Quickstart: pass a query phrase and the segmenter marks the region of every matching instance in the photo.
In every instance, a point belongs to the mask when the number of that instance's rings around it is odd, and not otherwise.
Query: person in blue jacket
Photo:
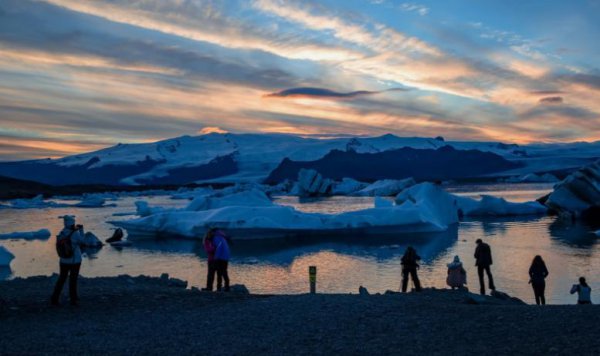
[[[63,217],[64,227],[57,236],[57,240],[66,239],[70,239],[72,250],[72,256],[67,258],[60,257],[60,273],[51,298],[51,305],[59,305],[59,298],[67,278],[69,279],[69,292],[71,305],[76,306],[78,302],[77,283],[82,260],[81,247],[84,237],[82,232],[83,228],[82,225],[76,225],[74,216],[67,215]]]
[[[228,264],[230,257],[230,250],[229,246],[228,237],[222,230],[217,230],[214,232],[213,243],[215,247],[214,262],[216,267],[217,279],[217,291],[223,290],[227,292],[230,288],[230,282],[228,274]],[[224,282],[224,289],[223,286],[223,280]]]

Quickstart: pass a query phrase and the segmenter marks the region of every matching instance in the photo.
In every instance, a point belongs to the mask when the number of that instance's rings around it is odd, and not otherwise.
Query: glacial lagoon
[[[600,227],[563,222],[548,216],[464,219],[458,226],[442,233],[399,234],[391,237],[379,238],[356,236],[282,239],[278,240],[234,241],[230,271],[232,282],[245,284],[253,293],[272,293],[277,294],[304,293],[308,291],[308,265],[318,266],[317,291],[327,293],[357,293],[360,284],[373,293],[400,289],[400,259],[407,245],[413,245],[423,259],[419,273],[423,286],[445,288],[446,264],[457,254],[467,269],[469,290],[478,291],[478,283],[473,254],[476,238],[482,238],[492,246],[494,261],[492,269],[498,289],[531,303],[533,296],[527,273],[532,258],[537,254],[543,255],[550,272],[546,289],[547,302],[551,304],[574,304],[576,297],[568,294],[570,287],[581,274],[591,282],[593,301],[600,286],[600,239],[591,233]],[[201,287],[205,281],[206,261],[201,240],[162,239],[149,241],[135,241],[131,247],[115,248],[107,245],[96,251],[87,251],[82,267],[82,276],[147,275],[158,276],[164,273],[188,281],[191,286]],[[106,221],[131,218],[131,216],[113,216],[135,211],[134,201],[147,200],[151,206],[184,207],[189,201],[172,199],[168,196],[126,197],[113,202],[117,206],[101,208],[55,208],[18,210],[8,209],[0,210],[0,234],[18,231],[31,231],[47,228],[55,235],[62,226],[61,214],[73,214],[90,231],[103,240],[111,236],[114,227]],[[53,274],[59,269],[52,236],[49,240],[1,240],[0,244],[10,250],[15,256],[10,269],[0,269],[0,279]],[[533,200],[551,191],[551,184],[485,184],[447,187],[450,192],[468,196],[488,194],[516,201]],[[335,197],[319,199],[301,199],[285,196],[276,198],[278,204],[291,205],[302,211],[335,213],[366,208],[373,205],[373,197]]]

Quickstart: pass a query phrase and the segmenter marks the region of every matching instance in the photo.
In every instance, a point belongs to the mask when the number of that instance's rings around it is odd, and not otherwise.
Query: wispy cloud
[[[369,91],[365,90],[346,92],[339,92],[323,88],[301,87],[299,88],[292,88],[268,94],[264,97],[306,97],[313,98],[336,99],[353,98],[361,96],[378,94],[386,92],[397,91],[405,91],[409,89],[395,88],[377,91]]]
[[[415,12],[422,16],[424,16],[428,14],[430,10],[429,8],[423,5],[415,3],[403,3],[399,5],[399,8],[403,11],[411,12]]]

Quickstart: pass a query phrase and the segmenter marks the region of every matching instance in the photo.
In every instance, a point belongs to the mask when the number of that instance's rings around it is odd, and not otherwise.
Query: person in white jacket
[[[83,240],[83,229],[81,225],[76,225],[74,216],[65,215],[63,218],[64,227],[57,236],[57,241],[64,239],[70,239],[72,250],[72,256],[68,258],[61,257],[59,265],[60,267],[60,273],[51,298],[51,303],[54,305],[59,305],[59,298],[63,288],[64,284],[69,276],[69,289],[70,303],[75,306],[78,302],[77,283],[80,268],[82,260],[81,247]]]

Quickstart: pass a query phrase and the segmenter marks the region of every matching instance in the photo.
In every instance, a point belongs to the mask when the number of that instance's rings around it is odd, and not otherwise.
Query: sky
[[[443,136],[447,139],[498,141],[519,143],[593,141],[600,139],[600,0],[555,1],[551,0],[448,0],[411,2],[388,0],[299,1],[283,0],[203,1],[187,0],[0,0],[0,161],[57,157],[99,149],[117,143],[149,142],[172,137],[213,132],[287,133],[315,137],[355,135]]]

